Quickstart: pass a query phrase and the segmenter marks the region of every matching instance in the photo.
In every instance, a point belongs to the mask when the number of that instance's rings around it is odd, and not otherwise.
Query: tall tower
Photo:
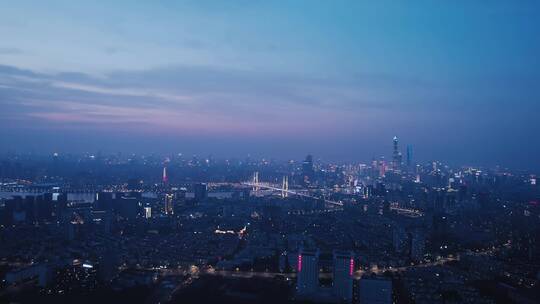
[[[393,155],[392,159],[393,163],[392,163],[394,171],[395,170],[397,170],[401,164],[401,153],[399,152],[398,145],[398,140],[397,136],[394,136],[393,141]]]
[[[412,147],[409,145],[407,145],[406,156],[407,160],[407,167],[410,168],[412,164],[412,160],[413,154]]]
[[[319,260],[319,250],[307,250],[303,248],[299,250],[297,268],[297,291],[299,295],[307,295],[313,293],[317,291],[319,286],[319,268],[318,264]]]
[[[349,303],[352,301],[353,291],[353,284],[354,262],[354,256],[352,252],[346,251],[334,251],[333,256],[334,267],[333,276],[333,294],[337,297],[342,301]]]
[[[163,168],[162,178],[162,182],[165,184],[169,183],[168,182],[167,168],[166,165]]]

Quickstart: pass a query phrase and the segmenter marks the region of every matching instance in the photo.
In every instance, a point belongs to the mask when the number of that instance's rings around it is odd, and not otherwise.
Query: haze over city
[[[540,300],[540,123],[540,1],[481,0],[427,1],[302,0],[66,1],[0,1],[0,303],[261,304],[534,304]]]

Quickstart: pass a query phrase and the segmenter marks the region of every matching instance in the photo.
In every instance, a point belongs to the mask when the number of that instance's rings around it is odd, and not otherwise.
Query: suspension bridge
[[[288,176],[283,176],[282,183],[281,185],[267,182],[261,182],[259,179],[259,173],[255,172],[251,181],[241,183],[242,185],[247,186],[252,188],[255,193],[259,193],[259,191],[264,190],[269,190],[273,192],[278,192],[283,199],[290,196],[298,196],[323,201],[327,204],[333,206],[343,206],[344,204],[340,201],[334,201],[311,195],[308,190],[298,189],[300,190],[293,190],[289,189]],[[396,206],[391,206],[390,209],[399,213],[414,217],[417,217],[425,215],[421,211],[414,209],[405,208]]]
[[[258,172],[255,172],[252,181],[244,182],[241,184],[252,188],[255,193],[257,193],[261,190],[269,190],[279,192],[282,198],[285,198],[291,196],[298,196],[316,200],[320,200],[325,202],[326,204],[336,206],[343,206],[342,202],[335,201],[322,198],[311,195],[307,190],[293,190],[289,189],[288,180],[288,176],[283,176],[282,183],[281,185],[277,184],[273,184],[268,182],[260,182]]]

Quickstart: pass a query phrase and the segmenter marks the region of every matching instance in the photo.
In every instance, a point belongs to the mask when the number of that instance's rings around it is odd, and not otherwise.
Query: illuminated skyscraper
[[[313,293],[317,291],[319,286],[319,270],[318,266],[319,258],[319,250],[312,250],[300,249],[298,254],[297,271],[297,291],[299,295],[307,295]]]
[[[147,207],[144,207],[145,214],[145,218],[148,219],[152,217],[151,211],[151,207],[149,206],[145,206]]]
[[[348,303],[352,302],[353,288],[354,258],[354,253],[347,251],[334,251],[333,256],[334,271],[333,272],[333,292],[335,296],[339,298],[340,301],[344,301]]]
[[[173,200],[173,194],[165,194],[165,198],[164,203],[165,203],[164,208],[165,214],[170,215],[171,215],[174,213]]]
[[[398,144],[398,140],[397,136],[394,136],[393,141],[393,149],[392,166],[393,170],[397,170],[400,168],[402,161],[402,156],[401,152],[399,152]]]
[[[397,136],[394,136],[393,141],[393,157],[394,167],[397,163],[397,160],[399,152],[398,147],[398,140]]]
[[[371,177],[374,178],[378,177],[379,175],[379,168],[377,160],[374,158],[372,159],[371,170]]]

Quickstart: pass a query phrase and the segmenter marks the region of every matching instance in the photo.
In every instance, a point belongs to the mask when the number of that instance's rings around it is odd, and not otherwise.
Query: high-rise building
[[[194,196],[195,200],[199,202],[206,199],[208,195],[207,191],[207,184],[205,183],[199,183],[194,185]]]
[[[425,243],[425,237],[423,232],[419,229],[416,229],[411,232],[411,240],[410,253],[411,259],[418,262],[418,261],[422,261],[424,259]]]
[[[375,179],[376,178],[379,176],[379,168],[378,161],[374,158],[372,159],[371,170],[371,177]]]
[[[407,250],[408,241],[408,237],[407,233],[403,227],[399,226],[395,226],[394,228],[393,226],[393,243],[394,251],[397,253],[405,253]]]
[[[340,301],[344,301],[348,303],[352,302],[353,290],[353,284],[354,262],[354,253],[347,251],[333,251],[333,262],[334,266],[333,273],[333,293]]]
[[[51,268],[45,264],[36,264],[20,269],[11,271],[6,273],[5,277],[5,281],[9,284],[27,281],[32,278],[38,278],[38,286],[43,287],[47,286],[47,285],[52,278]]]
[[[384,177],[386,173],[386,163],[383,156],[380,160],[379,163],[379,177]]]
[[[112,246],[108,246],[104,251],[99,258],[98,271],[98,275],[101,281],[106,282],[110,282],[118,273],[119,256],[116,250]]]
[[[438,213],[434,215],[433,214],[432,222],[432,226],[431,230],[432,236],[433,241],[438,243],[440,242],[441,244],[445,242],[449,234],[449,222],[448,215],[444,213]]]
[[[306,184],[312,183],[313,181],[314,176],[313,157],[312,155],[307,155],[305,160],[303,161],[302,166],[302,170],[303,182]]]
[[[95,227],[96,229],[102,233],[108,234],[111,232],[113,223],[113,216],[112,211],[98,210],[93,210],[92,212],[91,210],[92,223]]]
[[[145,208],[144,206],[145,218],[148,219],[152,217],[151,207],[150,206],[146,206]]]
[[[164,201],[164,208],[165,214],[170,215],[172,215],[174,212],[173,199],[174,198],[173,194],[165,194]]]
[[[412,165],[412,161],[413,155],[412,146],[408,145],[407,148],[406,152],[406,156],[407,160],[406,159],[407,165],[407,167],[410,169]]]
[[[134,219],[138,217],[139,213],[140,202],[136,197],[132,197],[122,196],[116,200],[119,209],[119,213],[123,218],[128,219]]]
[[[397,136],[394,136],[393,141],[393,156],[392,161],[393,169],[396,170],[398,169],[401,163],[400,157],[401,159],[401,154],[399,151],[398,144],[398,140]]]
[[[392,304],[392,283],[390,280],[375,278],[362,278],[359,282],[359,304]]]
[[[171,191],[173,195],[175,200],[183,200],[187,197],[186,196],[187,189],[183,187],[179,188],[177,187],[173,187],[172,186]]]
[[[319,270],[318,266],[319,260],[319,250],[308,250],[301,248],[298,253],[297,270],[297,291],[299,295],[307,295],[313,293],[317,291],[319,286]]]

